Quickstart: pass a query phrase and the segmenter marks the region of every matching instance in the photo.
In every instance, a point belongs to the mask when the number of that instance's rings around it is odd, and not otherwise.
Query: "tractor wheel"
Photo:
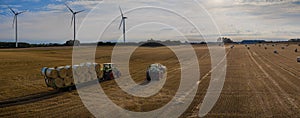
[[[110,80],[115,79],[114,76],[113,72],[110,72],[109,74],[109,78]]]

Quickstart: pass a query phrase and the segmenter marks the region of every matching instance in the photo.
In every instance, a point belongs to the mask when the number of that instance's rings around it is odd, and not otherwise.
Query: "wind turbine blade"
[[[25,11],[27,10],[23,11],[16,14],[21,14],[28,11]]]
[[[12,27],[14,27],[16,19],[16,15],[15,14],[13,21]]]
[[[123,19],[122,19],[119,26],[119,30],[121,28],[123,21]]]
[[[123,20],[123,13],[121,7],[119,5],[119,9]]]
[[[70,27],[71,27],[73,23],[74,18],[74,14],[73,13],[71,22]]]
[[[75,14],[80,13],[86,10],[80,10],[82,11],[75,12]]]
[[[7,6],[13,14],[17,14],[16,13],[11,7]]]
[[[74,12],[66,3],[65,5],[73,14]]]

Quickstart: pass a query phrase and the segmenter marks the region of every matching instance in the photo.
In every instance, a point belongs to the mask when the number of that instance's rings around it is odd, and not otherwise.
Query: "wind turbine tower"
[[[123,40],[125,44],[126,41],[126,24],[125,19],[126,21],[127,17],[124,17],[124,15],[120,6],[119,7],[121,14],[121,22],[119,28],[120,29],[123,23]]]
[[[73,23],[74,25],[74,34],[73,39],[74,37],[73,42],[75,45],[76,35],[76,14],[83,12],[85,10],[78,11],[74,11],[66,4],[65,4],[68,9],[69,9],[72,14],[71,27]]]
[[[18,12],[14,11],[11,7],[8,6],[8,7],[10,10],[14,15],[13,26],[12,24],[13,28],[15,25],[15,40],[16,48],[18,48],[18,15],[22,14],[23,13],[27,11]]]

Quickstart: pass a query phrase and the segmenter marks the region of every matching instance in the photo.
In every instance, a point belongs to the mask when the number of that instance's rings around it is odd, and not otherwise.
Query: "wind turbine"
[[[73,43],[75,43],[76,37],[76,14],[77,14],[84,11],[85,10],[78,11],[74,11],[66,4],[65,4],[68,9],[69,9],[72,14],[71,27],[72,25],[72,23],[74,23],[74,36]],[[75,22],[73,22],[73,21],[74,21]]]
[[[18,23],[17,25],[18,21],[17,23],[18,18],[17,20],[18,17],[17,16],[27,11],[18,12],[14,11],[11,7],[8,6],[8,7],[13,14],[14,14],[14,18],[12,27],[16,26],[15,27],[15,37],[16,49],[18,46]]]
[[[126,24],[125,19],[126,21],[127,17],[124,17],[124,15],[120,6],[119,7],[121,14],[121,22],[119,28],[120,29],[123,23],[123,36],[124,44],[126,41],[126,34],[125,36],[126,32]]]

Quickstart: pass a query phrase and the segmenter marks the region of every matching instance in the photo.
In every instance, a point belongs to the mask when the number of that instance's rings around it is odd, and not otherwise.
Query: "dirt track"
[[[249,50],[243,45],[237,45],[234,49],[230,50],[227,56],[227,72],[225,84],[219,100],[207,117],[214,117],[218,116],[229,117],[300,117],[300,96],[299,92],[300,76],[300,64],[296,62],[296,58],[300,53],[294,53],[293,50],[300,47],[295,45],[291,45],[282,51],[281,47],[283,45],[273,47],[269,44],[267,51],[262,47],[251,45]],[[55,66],[55,61],[62,65],[70,64],[70,50],[66,49],[53,49],[49,50],[45,49],[33,50],[19,51],[9,50],[10,54],[4,49],[0,54],[7,57],[2,62],[2,69],[8,69],[14,72],[18,72],[18,74],[6,73],[1,74],[0,80],[1,84],[1,89],[0,100],[3,100],[35,93],[49,91],[43,83],[42,77],[39,77],[39,69],[43,66]],[[115,81],[109,81],[101,83],[101,85],[105,91],[114,102],[123,108],[134,111],[147,111],[159,108],[168,102],[176,92],[179,84],[180,71],[177,58],[171,51],[166,48],[140,48],[133,55],[130,62],[130,71],[135,81],[140,82],[144,81],[145,68],[149,63],[159,62],[167,66],[169,75],[166,84],[159,94],[146,99],[133,97],[123,92],[117,87]],[[79,117],[93,117],[81,102],[76,91],[72,91],[56,96],[31,103],[0,108],[0,117]],[[196,117],[199,109],[199,105],[202,101],[206,92],[210,78],[207,74],[210,70],[210,57],[207,49],[203,46],[195,46],[195,50],[199,59],[201,74],[201,78],[204,78],[199,85],[197,94],[192,104],[181,117]],[[98,63],[109,62],[111,47],[97,49],[96,59]],[[27,72],[35,74],[30,75],[15,68],[25,68],[26,65]],[[274,54],[273,50],[278,50],[280,54]],[[11,68],[12,62],[19,62]],[[151,54],[157,54],[157,56],[146,57]],[[21,80],[13,75],[22,76]],[[7,80],[8,77],[15,78],[11,80]],[[27,84],[21,84],[24,80]]]

